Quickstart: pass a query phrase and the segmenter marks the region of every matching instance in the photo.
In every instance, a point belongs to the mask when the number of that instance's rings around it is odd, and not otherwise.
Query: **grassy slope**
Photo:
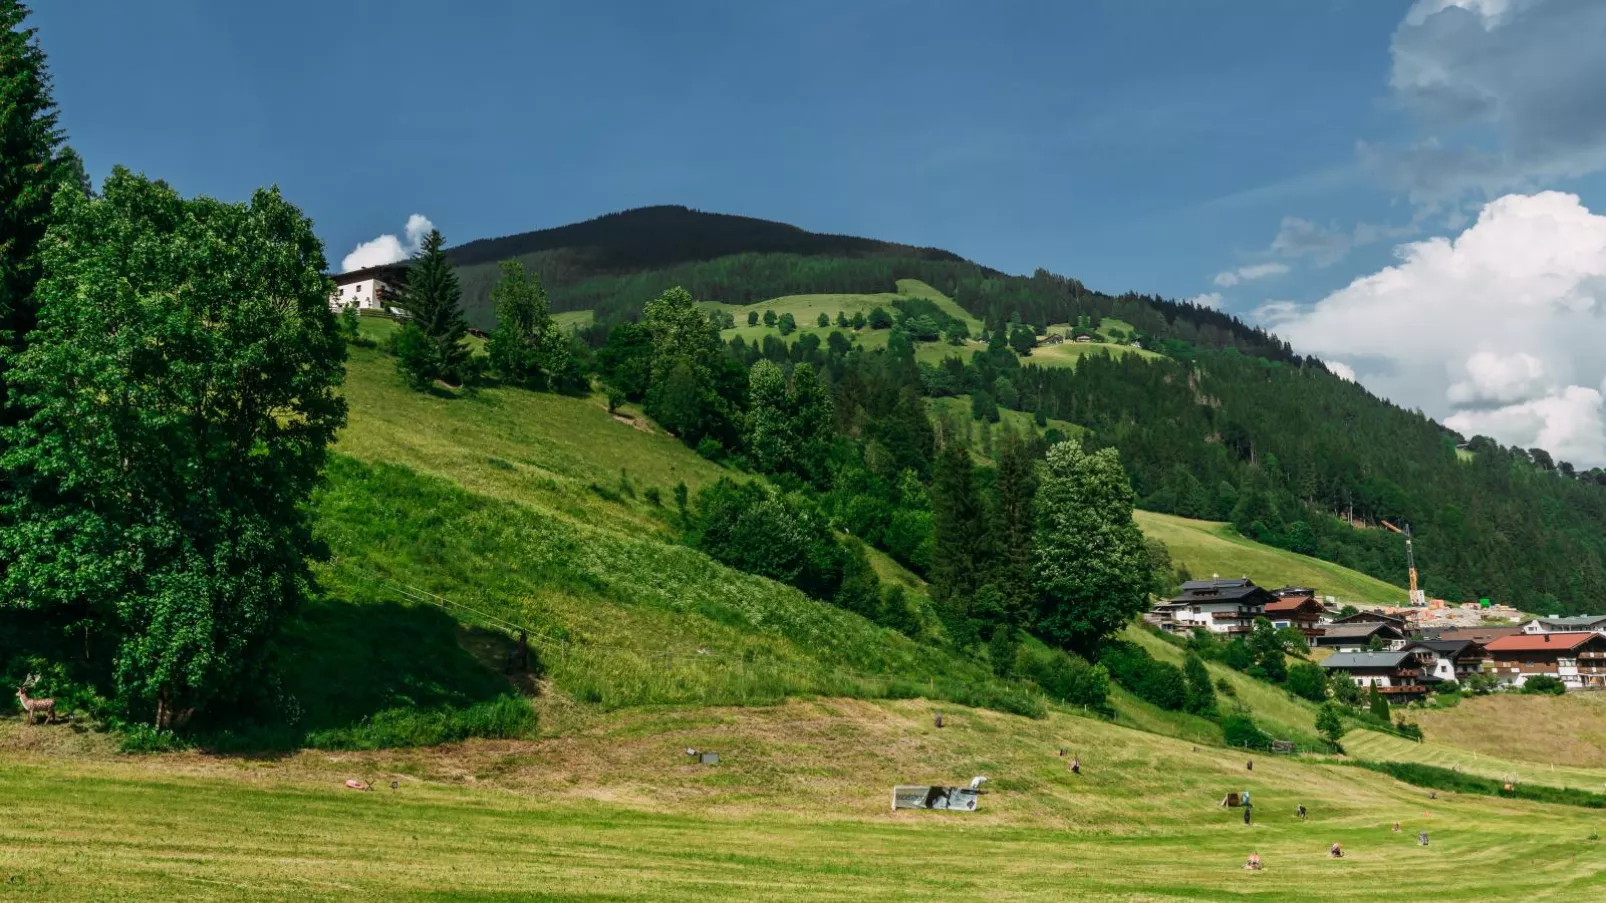
[[[1332,563],[1263,545],[1238,535],[1228,524],[1196,520],[1146,511],[1136,511],[1135,518],[1145,534],[1166,542],[1174,561],[1185,566],[1195,578],[1207,578],[1212,574],[1220,574],[1223,578],[1249,576],[1262,586],[1300,585],[1313,587],[1323,594],[1347,601],[1382,603],[1403,603],[1405,593],[1402,589]]]
[[[1483,755],[1569,766],[1606,768],[1606,695],[1580,693],[1560,696],[1495,695],[1465,699],[1453,709],[1423,711],[1414,716],[1430,737]],[[1488,727],[1498,723],[1502,729],[1495,732]]]
[[[370,349],[356,349],[348,373],[349,425],[340,437],[329,486],[319,498],[320,531],[338,557],[323,573],[332,594],[341,600],[395,605],[399,597],[385,583],[414,587],[535,630],[557,690],[603,708],[644,704],[769,703],[793,694],[874,695],[925,692],[966,700],[1008,691],[979,665],[962,661],[769,581],[735,572],[667,539],[676,483],[695,489],[726,474],[670,438],[609,416],[603,401],[493,388],[460,398],[417,394],[403,388],[389,359]],[[920,594],[919,581],[881,560],[881,569]]]
[[[1249,891],[1274,899],[1361,901],[1400,897],[1433,900],[1586,899],[1601,890],[1606,849],[1585,839],[1602,817],[1586,810],[1445,794],[1429,804],[1425,792],[1368,772],[1299,760],[1261,758],[1249,773],[1238,753],[1060,714],[1038,721],[949,707],[945,729],[933,729],[927,703],[828,700],[761,709],[635,710],[581,724],[563,739],[479,742],[444,749],[244,761],[185,754],[136,759],[53,752],[42,738],[72,738],[65,732],[11,730],[0,792],[9,803],[0,827],[0,866],[16,899],[468,899],[895,900],[1234,899]],[[980,812],[887,812],[889,786],[906,781],[963,782],[976,773],[992,777]],[[1257,804],[1253,828],[1216,804],[1226,791],[1252,790]],[[685,745],[721,751],[719,767],[692,767],[679,752]],[[1237,868],[1251,849],[1263,855],[1267,871],[1250,875]],[[1082,759],[1083,775],[1071,777],[1056,752],[1062,746]],[[340,787],[349,776],[372,781],[380,790],[360,794]],[[1414,844],[1418,826],[1433,831],[1431,849]],[[1350,856],[1335,863],[1324,852],[1337,840]],[[1312,812],[1308,823],[1291,817],[1301,802]]]

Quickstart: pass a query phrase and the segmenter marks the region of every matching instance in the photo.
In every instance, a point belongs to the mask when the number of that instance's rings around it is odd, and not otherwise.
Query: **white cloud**
[[[1251,314],[1251,318],[1262,325],[1273,326],[1298,315],[1302,307],[1295,302],[1286,300],[1267,300],[1254,310]]]
[[[1354,368],[1347,364],[1337,361],[1324,361],[1327,369],[1335,375],[1344,380],[1352,382],[1356,381],[1357,376]]]
[[[1271,302],[1261,310],[1297,349],[1325,357],[1365,358],[1368,386],[1401,404],[1424,409],[1462,432],[1485,433],[1506,444],[1544,447],[1576,463],[1606,464],[1606,441],[1597,386],[1606,372],[1606,217],[1589,212],[1573,194],[1547,192],[1502,197],[1485,205],[1475,223],[1454,238],[1441,237],[1400,245],[1397,264],[1363,277],[1308,308]]]
[[[342,260],[341,271],[346,272],[406,260],[418,251],[424,238],[434,227],[427,217],[416,213],[409,216],[405,226],[405,242],[393,234],[383,234],[371,240],[360,244]]]
[[[1283,219],[1278,232],[1270,247],[1271,251],[1290,258],[1312,257],[1318,266],[1326,266],[1336,262],[1348,253],[1353,242],[1349,234],[1297,217],[1290,216]]]
[[[1291,268],[1285,264],[1274,262],[1250,265],[1219,273],[1214,278],[1214,283],[1219,286],[1226,287],[1234,286],[1240,283],[1278,275],[1286,274]]]
[[[1221,307],[1223,300],[1221,293],[1217,292],[1199,294],[1186,300],[1197,306],[1213,309],[1218,309]]]
[[[1606,28],[1606,4],[1595,0],[1418,0],[1392,35],[1390,87],[1396,104],[1412,113],[1421,131],[1409,146],[1361,145],[1361,156],[1425,206],[1453,208],[1466,194],[1488,198],[1511,190],[1529,191],[1561,179],[1606,169],[1606,53],[1601,48]]]

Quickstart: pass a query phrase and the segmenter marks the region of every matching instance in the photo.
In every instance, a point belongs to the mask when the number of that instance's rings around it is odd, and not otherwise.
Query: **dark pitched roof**
[[[1352,624],[1336,624],[1328,627],[1323,635],[1317,638],[1319,642],[1336,639],[1357,639],[1364,640],[1381,631],[1386,630],[1393,631],[1396,635],[1403,636],[1393,625],[1383,622],[1368,622]]]
[[[1477,644],[1468,638],[1459,640],[1425,640],[1413,642],[1407,649],[1423,648],[1428,649],[1440,655],[1452,658],[1458,657]]]
[[[1336,653],[1324,660],[1321,664],[1324,668],[1342,669],[1353,668],[1396,668],[1412,656],[1407,651],[1378,651],[1371,652]]]
[[[1485,644],[1500,637],[1513,635],[1521,633],[1521,628],[1513,626],[1482,626],[1474,628],[1443,628],[1434,632],[1439,641],[1464,639],[1471,640],[1480,644]]]
[[[1188,581],[1183,584],[1181,593],[1170,601],[1174,603],[1186,603],[1228,601],[1247,601],[1262,604],[1271,600],[1271,594],[1245,577],[1239,579],[1219,580]]]
[[[1359,611],[1353,614],[1333,620],[1335,624],[1346,624],[1376,622],[1385,622],[1400,625],[1405,624],[1405,618],[1376,611]]]

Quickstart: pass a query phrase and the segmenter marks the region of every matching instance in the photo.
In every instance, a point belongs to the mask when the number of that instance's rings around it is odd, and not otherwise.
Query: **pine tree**
[[[1032,549],[1035,520],[1034,501],[1036,490],[1035,466],[1028,447],[1013,429],[1005,427],[999,441],[995,485],[995,499],[990,522],[991,539],[989,544],[996,554],[992,582],[999,588],[1012,625],[1024,628],[1030,625],[1035,598],[1032,574]]]
[[[454,268],[444,253],[444,238],[438,230],[431,230],[409,266],[406,286],[398,305],[408,314],[410,326],[416,327],[434,346],[433,353],[418,364],[436,371],[413,374],[412,378],[427,384],[428,380],[441,379],[455,384],[462,381],[471,350],[466,344],[467,326],[461,307],[461,291]]]
[[[0,0],[0,428],[14,422],[21,412],[7,404],[6,381],[7,356],[23,350],[25,338],[36,322],[35,286],[40,276],[40,262],[36,252],[45,234],[55,188],[66,178],[69,184],[83,173],[75,154],[64,148],[44,55],[36,40],[36,29],[27,26],[28,8],[16,0]]]
[[[822,487],[830,480],[828,461],[835,438],[835,410],[830,393],[813,367],[805,363],[794,368],[792,376],[791,404],[792,408],[792,433],[795,442],[797,471],[800,476]]]
[[[950,438],[938,453],[931,493],[934,522],[934,541],[931,571],[931,595],[956,641],[962,643],[974,642],[979,627],[972,622],[970,611],[971,596],[976,591],[978,578],[984,573],[987,557],[981,546],[986,530],[985,513],[976,489],[973,465],[968,447]]]

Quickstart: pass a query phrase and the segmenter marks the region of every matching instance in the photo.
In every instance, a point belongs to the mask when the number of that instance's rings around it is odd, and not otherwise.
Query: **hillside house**
[[[1079,333],[1074,336],[1073,341],[1078,344],[1089,344],[1094,342],[1094,338],[1093,335],[1086,333]]]
[[[1606,636],[1589,631],[1565,633],[1520,634],[1497,639],[1487,645],[1488,660],[1484,665],[1484,670],[1495,675],[1503,685],[1521,688],[1529,678],[1542,674],[1557,677],[1569,689],[1606,689]]]
[[[1344,652],[1336,653],[1320,663],[1330,678],[1342,675],[1364,690],[1375,687],[1392,701],[1405,702],[1420,700],[1440,680],[1427,674],[1417,656],[1409,651],[1399,650],[1378,652]]]
[[[1595,632],[1606,636],[1606,615],[1586,615],[1584,616],[1541,618],[1532,619],[1521,626],[1521,633],[1528,635],[1537,635],[1549,633]]]
[[[1501,637],[1521,634],[1521,628],[1514,626],[1491,626],[1484,625],[1476,627],[1450,627],[1424,630],[1422,639],[1431,640],[1470,640],[1484,646]]]
[[[1347,616],[1335,618],[1332,623],[1336,625],[1346,625],[1380,623],[1387,624],[1403,634],[1408,631],[1408,624],[1406,618],[1376,610],[1361,610]]]
[[[1416,655],[1426,674],[1441,680],[1465,681],[1468,676],[1481,670],[1488,657],[1483,645],[1470,640],[1423,640],[1409,643],[1404,650]]]
[[[1325,614],[1325,609],[1312,589],[1300,587],[1285,587],[1271,592],[1275,599],[1265,606],[1264,614],[1277,628],[1294,627],[1302,631],[1309,640],[1326,632],[1320,624]]]
[[[383,311],[391,313],[400,313],[394,306],[406,281],[407,268],[405,264],[387,264],[348,272],[333,277],[336,288],[330,299],[330,309],[337,312],[353,306],[360,311]]]
[[[1313,645],[1334,650],[1341,653],[1366,651],[1375,636],[1385,649],[1398,650],[1406,641],[1406,634],[1390,624],[1382,622],[1333,624],[1326,627],[1323,633],[1313,639]]]
[[[1040,339],[1040,344],[1047,345],[1057,345],[1062,344],[1065,340],[1065,335],[1058,333],[1050,333]]]
[[[1246,578],[1239,579],[1191,581],[1183,583],[1180,595],[1156,607],[1155,612],[1161,625],[1167,629],[1185,631],[1201,628],[1215,634],[1236,635],[1250,633],[1256,618],[1263,616],[1266,605],[1274,600],[1273,595]]]

